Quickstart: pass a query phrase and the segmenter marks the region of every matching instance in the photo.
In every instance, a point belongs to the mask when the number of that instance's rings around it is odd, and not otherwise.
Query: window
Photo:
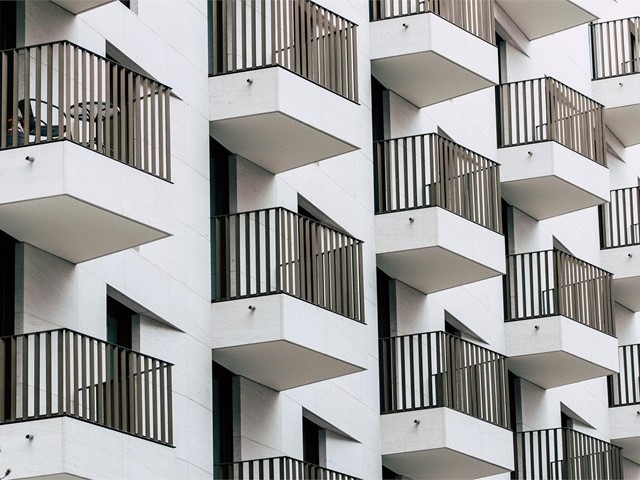
[[[310,420],[306,418],[303,418],[303,461],[316,465],[320,465],[320,457],[321,435],[323,435],[324,431],[321,427]]]
[[[211,292],[212,298],[216,298],[216,294],[218,286],[216,260],[218,257],[224,259],[227,255],[225,241],[218,245],[216,240],[215,223],[213,217],[220,215],[225,215],[230,213],[230,175],[229,162],[230,152],[222,145],[210,137],[209,148],[210,162],[210,173],[211,177],[210,186],[210,213],[211,217],[210,224],[211,252],[211,275],[212,273]],[[221,294],[226,297],[226,284],[223,279],[220,283],[222,290]]]
[[[213,362],[213,453],[214,465],[231,462],[233,461],[233,380],[234,374],[215,362]]]
[[[135,315],[135,312],[111,297],[107,297],[107,341],[128,349],[132,349],[133,316]]]

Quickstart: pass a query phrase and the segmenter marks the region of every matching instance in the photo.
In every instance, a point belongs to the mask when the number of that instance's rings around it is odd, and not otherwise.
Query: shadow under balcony
[[[171,174],[169,88],[68,42],[58,42],[0,52],[1,85],[0,92],[0,229],[14,237],[73,263],[78,263],[170,236],[170,204]]]
[[[498,60],[494,37],[495,30],[492,2],[465,0],[454,2],[444,2],[429,0],[418,2],[406,2],[402,0],[374,0],[372,4],[370,29],[372,74],[387,88],[395,92],[418,107],[424,107],[495,85],[498,81]]]
[[[214,235],[215,287],[212,311],[215,333],[213,355],[215,361],[237,374],[279,391],[364,370],[367,362],[364,334],[364,295],[362,242],[346,234],[283,208],[273,208],[224,216],[214,217]]]
[[[218,25],[211,34],[211,52],[209,87],[210,134],[231,152],[247,159],[275,174],[358,149],[361,133],[354,119],[361,115],[358,100],[358,70],[357,25],[308,0],[288,4],[284,2],[265,2],[262,12],[251,8],[251,3],[223,0],[212,4],[213,25]],[[294,13],[306,17],[310,22],[294,21]]]
[[[258,480],[267,480],[271,479],[292,480],[320,479],[335,480],[359,480],[358,478],[293,458],[285,456],[275,457],[240,461],[216,465],[216,474],[214,478],[230,480],[243,480],[247,478]]]
[[[640,344],[620,346],[618,350],[619,358],[619,373],[612,375],[608,378],[609,406],[609,416],[611,440],[614,444],[624,448],[624,456],[636,463],[640,463],[640,414],[640,377]]]
[[[591,45],[593,73],[592,91],[595,99],[604,105],[604,120],[606,125],[621,143],[627,147],[640,143],[640,131],[636,127],[640,120],[640,60],[637,41],[640,32],[640,17],[633,17],[591,24]]]
[[[504,271],[504,239],[501,233],[499,166],[486,158],[436,134],[427,134],[375,142],[374,146],[376,195],[376,213],[375,220],[377,265],[387,274],[426,294],[501,275]]]
[[[0,437],[3,441],[3,452],[17,478],[56,475],[87,478],[94,476],[97,467],[106,477],[140,477],[152,471],[160,474],[163,468],[170,469],[173,455],[166,447],[173,445],[172,364],[68,329],[57,329],[0,338]],[[158,463],[157,467],[142,471],[131,451],[152,456]],[[91,454],[87,454],[87,438],[96,444]],[[33,435],[33,440],[25,439],[26,435]]]
[[[610,273],[558,250],[548,250],[508,256],[505,283],[506,320],[505,327],[506,352],[509,369],[519,376],[545,389],[609,375],[618,370],[617,351]]]
[[[552,428],[554,429],[536,430],[516,433],[514,436],[516,464],[516,468],[511,477],[517,480],[549,480],[553,479],[582,480],[598,479],[603,480],[615,480],[623,478],[622,453],[620,447],[577,431],[567,428]]]
[[[510,429],[509,399],[506,364],[504,356],[444,332],[431,332],[379,339],[381,406],[381,428],[383,465],[404,477],[425,479],[466,478],[478,478],[507,472],[513,469],[512,433]]]
[[[609,179],[606,162],[602,106],[594,101],[550,77],[503,84],[496,87],[498,126],[498,162],[501,168],[502,196],[510,204],[538,220],[565,214],[604,203],[608,197]]]

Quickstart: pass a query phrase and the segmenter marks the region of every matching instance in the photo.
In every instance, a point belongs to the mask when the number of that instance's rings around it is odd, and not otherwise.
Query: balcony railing
[[[640,187],[630,187],[614,190],[610,192],[610,202],[599,206],[600,234],[601,244],[601,248],[604,249],[636,245],[640,245]]]
[[[600,104],[550,77],[496,85],[496,96],[498,103],[498,147],[508,147],[547,141],[555,141],[601,165],[606,166],[604,135],[603,108]]]
[[[619,373],[612,375],[608,377],[609,405],[611,407],[640,404],[640,344],[619,346]]]
[[[214,217],[215,245],[215,301],[226,300],[269,294],[285,293],[358,321],[364,321],[364,294],[362,242],[337,230],[283,208],[273,208],[262,210]]]
[[[506,321],[522,320],[557,315],[562,315],[610,335],[615,335],[615,327],[613,319],[612,274],[597,267],[558,250],[541,251],[507,256],[507,273],[505,281],[506,295]]]
[[[515,433],[515,460],[516,468],[512,475],[512,479],[521,480],[584,480],[594,479],[607,480],[618,480],[623,478],[621,448],[590,436],[567,428],[549,429]]]
[[[357,25],[323,7],[308,0],[268,1],[262,0],[214,0],[211,6],[211,14],[213,30],[210,35],[212,45],[210,63],[210,74],[216,75],[278,65],[355,102],[358,98]]]
[[[504,356],[444,332],[431,332],[379,339],[381,400],[381,413],[386,414],[414,410],[442,407],[447,407],[506,428],[510,426],[509,404],[506,365]]]
[[[374,152],[376,164],[376,213],[386,213],[417,208],[436,206],[443,208],[497,232],[501,232],[500,181],[498,164],[441,136],[434,133],[422,135],[379,141],[374,144]]]
[[[495,44],[494,8],[493,0],[462,0],[458,1],[442,0],[373,0],[370,7],[371,21],[381,20],[408,15],[431,12],[476,36],[490,43]]]
[[[221,464],[216,466],[216,474],[213,478],[229,480],[266,480],[270,479],[293,480],[359,480],[358,478],[299,460],[290,457],[283,456],[277,457],[243,461]]]
[[[170,446],[173,442],[172,411],[172,364],[66,329],[60,329],[0,338],[0,424],[65,416],[76,418]]]
[[[64,41],[0,51],[0,148],[4,148],[63,140],[68,140],[167,180],[171,178],[170,122],[170,89],[164,85],[71,43]]]
[[[591,30],[593,78],[594,80],[636,73],[640,72],[640,16],[591,24]]]

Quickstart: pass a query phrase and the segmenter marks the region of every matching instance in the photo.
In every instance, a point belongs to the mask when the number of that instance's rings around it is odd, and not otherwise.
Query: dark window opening
[[[212,298],[216,298],[218,286],[222,290],[220,293],[223,298],[228,295],[226,282],[222,279],[219,286],[218,285],[216,262],[218,257],[222,259],[226,258],[226,246],[225,242],[217,242],[216,225],[214,218],[219,215],[225,215],[230,213],[230,175],[229,160],[230,152],[223,146],[212,138],[210,138],[209,146],[210,164],[210,233],[212,253],[211,256],[211,274],[212,272],[211,292]]]
[[[16,48],[16,34],[17,12],[17,2],[12,0],[0,1],[0,50],[11,49]]]
[[[383,480],[401,480],[403,477],[390,469],[384,466],[382,468],[382,476]]]
[[[129,9],[131,9],[131,1],[129,0],[119,0],[123,5]]]
[[[233,380],[234,374],[215,362],[213,362],[213,453],[214,465],[231,462],[233,461]]]
[[[507,42],[496,32],[496,42],[498,55],[499,75],[499,84],[507,82]]]
[[[371,77],[372,115],[372,126],[373,140],[375,141],[384,140],[384,95],[385,87],[373,76]]]
[[[573,429],[574,427],[574,419],[568,415],[563,412],[561,412],[561,424],[562,428],[566,428]]]
[[[107,297],[107,341],[117,345],[128,349],[132,349],[132,318],[135,312],[111,297]]]
[[[391,337],[391,308],[390,293],[391,295],[390,283],[392,279],[380,269],[376,269],[377,295],[378,329],[378,338],[386,338]]]
[[[445,323],[445,332],[457,337],[461,337],[462,336],[462,332],[452,324],[445,320],[444,325]]]
[[[15,250],[17,241],[5,233],[0,230],[0,336],[9,336],[15,334]]]
[[[320,465],[320,436],[322,428],[307,418],[303,418],[303,461],[316,465]]]

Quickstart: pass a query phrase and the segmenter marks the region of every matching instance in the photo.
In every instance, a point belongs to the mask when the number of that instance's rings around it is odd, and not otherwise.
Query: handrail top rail
[[[40,47],[51,46],[59,44],[66,44],[78,48],[83,51],[93,55],[98,58],[116,65],[119,66],[140,76],[144,79],[152,81],[161,86],[171,91],[173,91],[171,87],[146,74],[124,65],[112,59],[110,59],[100,54],[98,54],[89,49],[69,40],[62,39],[53,41],[6,49],[0,49],[0,54],[10,52],[24,50],[31,48]]]
[[[479,348],[485,351],[493,353],[499,356],[504,359],[506,356],[500,353],[483,346],[462,338],[449,333],[443,330],[434,330],[436,331],[421,332],[410,334],[397,335],[393,336],[379,338],[378,341],[388,340],[401,338],[412,337],[422,335],[436,334],[440,334],[446,337],[453,338],[458,340],[466,344],[474,346]]]
[[[638,20],[640,23],[640,16],[633,16],[629,17],[626,17],[607,20],[602,20],[600,19],[589,22],[591,26],[595,25],[599,25],[621,21],[630,20]]]
[[[304,465],[308,465],[313,467],[340,474],[355,480],[362,480],[357,477],[352,476],[332,469],[301,460],[295,458],[290,456],[284,455],[279,456],[258,458],[254,459],[250,459],[226,462],[215,464],[215,466],[220,467],[225,466],[229,466],[241,463],[274,460],[281,460],[279,459],[292,460],[298,462]]]
[[[610,194],[616,192],[618,192],[628,190],[640,190],[640,186],[636,185],[636,186],[623,187],[615,189],[610,190]],[[623,201],[626,201],[626,198],[623,198]],[[612,203],[610,202],[604,202],[607,203]]]
[[[470,152],[493,164],[493,166],[500,166],[500,164],[493,160],[450,139],[445,137],[437,132],[430,132],[426,133],[391,138],[387,139],[376,140],[372,143],[376,144],[388,142],[396,140],[404,140],[414,138],[431,136],[436,137],[460,147],[461,148]]]
[[[341,19],[355,27],[356,27],[360,26],[356,23],[339,14],[325,6],[321,5],[317,3],[312,0],[303,0],[305,1],[313,6],[323,9],[328,12],[335,16],[337,18]]]
[[[597,441],[611,446],[618,449],[622,449],[623,448],[612,443],[593,436],[568,427],[553,427],[555,428],[538,429],[515,432],[516,434],[520,434],[541,432],[562,431],[566,431],[582,436],[590,438]]]
[[[103,339],[82,333],[66,327],[62,327],[58,328],[11,335],[0,336],[0,340],[12,338],[25,337],[40,334],[44,334],[54,332],[70,332],[95,341],[118,348],[124,351],[141,355],[151,360],[157,361],[170,366],[176,366],[173,363],[133,350]]]
[[[213,219],[237,216],[242,215],[272,211],[273,210],[279,210],[287,212],[310,221],[327,229],[345,236],[348,237],[358,244],[364,244],[365,242],[348,233],[337,228],[333,227],[314,219],[293,211],[285,207],[279,206],[271,207],[253,210],[218,215],[210,217]]]
[[[547,75],[544,76],[502,83],[496,85],[496,87],[509,86],[516,84],[533,81],[540,80],[551,80],[561,85],[583,97],[596,104],[601,108],[605,108],[605,105],[592,98],[576,89],[570,86],[565,83],[558,80],[554,77]]]
[[[532,254],[539,253],[556,252],[560,254],[563,254],[584,264],[595,268],[610,276],[613,276],[613,273],[608,271],[601,267],[581,259],[571,254],[556,248],[541,250],[525,252],[511,254],[507,254],[507,257],[515,257]]]

